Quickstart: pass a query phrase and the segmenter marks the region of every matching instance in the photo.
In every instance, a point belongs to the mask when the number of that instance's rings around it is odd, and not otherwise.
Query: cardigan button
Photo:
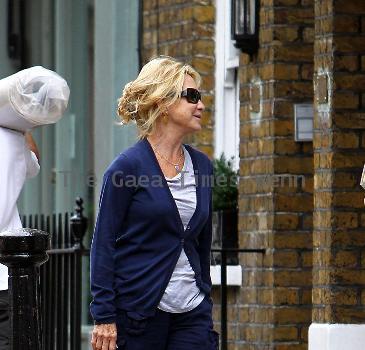
[[[185,229],[190,230],[190,226],[186,226],[188,227]]]

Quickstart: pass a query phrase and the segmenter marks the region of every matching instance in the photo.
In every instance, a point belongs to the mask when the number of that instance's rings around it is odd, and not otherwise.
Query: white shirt
[[[26,179],[37,175],[40,168],[35,154],[28,149],[24,135],[20,132],[0,127],[0,232],[8,230],[22,227],[16,203]],[[0,263],[0,290],[4,290],[8,289],[8,268]]]
[[[158,306],[158,308],[166,312],[175,313],[181,313],[191,311],[201,303],[205,296],[196,285],[195,273],[191,266],[184,249],[182,249],[181,253],[169,282]],[[196,209],[196,187],[193,164],[190,156],[187,150],[183,147],[185,158],[185,162],[181,173],[172,178],[166,178],[169,188],[177,206],[185,230]]]

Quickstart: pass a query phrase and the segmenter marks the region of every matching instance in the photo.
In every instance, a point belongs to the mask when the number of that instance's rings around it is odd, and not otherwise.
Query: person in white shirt
[[[0,127],[0,232],[12,229],[21,228],[22,226],[17,207],[17,201],[26,179],[37,175],[40,168],[38,159],[39,155],[37,147],[30,133],[24,133],[2,127]],[[8,270],[6,266],[0,264],[0,350],[9,350],[9,333],[10,335],[8,292]]]

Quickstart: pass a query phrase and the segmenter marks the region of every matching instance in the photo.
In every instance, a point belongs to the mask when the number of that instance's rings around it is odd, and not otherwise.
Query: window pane
[[[257,0],[247,0],[247,7],[248,5],[247,14],[247,34],[254,34],[255,32],[255,11],[256,13],[255,2]]]
[[[245,28],[244,8],[244,1],[240,1],[238,0],[236,1],[235,2],[235,12],[236,16],[235,21],[235,33],[239,35],[241,35],[245,33],[244,27]]]

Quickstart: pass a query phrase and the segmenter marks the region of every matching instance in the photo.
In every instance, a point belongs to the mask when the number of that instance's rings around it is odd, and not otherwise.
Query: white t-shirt
[[[196,284],[195,273],[183,248],[169,282],[158,306],[162,311],[173,313],[181,313],[191,311],[201,303],[204,298],[205,294],[200,290]],[[187,150],[183,147],[185,158],[185,162],[181,173],[172,178],[166,178],[166,180],[179,212],[185,231],[196,209],[196,185],[192,160]]]
[[[26,179],[37,175],[40,168],[35,154],[28,149],[24,135],[20,132],[0,127],[0,232],[16,228],[22,227],[16,203]],[[8,289],[8,268],[0,263],[0,290],[4,290]]]

